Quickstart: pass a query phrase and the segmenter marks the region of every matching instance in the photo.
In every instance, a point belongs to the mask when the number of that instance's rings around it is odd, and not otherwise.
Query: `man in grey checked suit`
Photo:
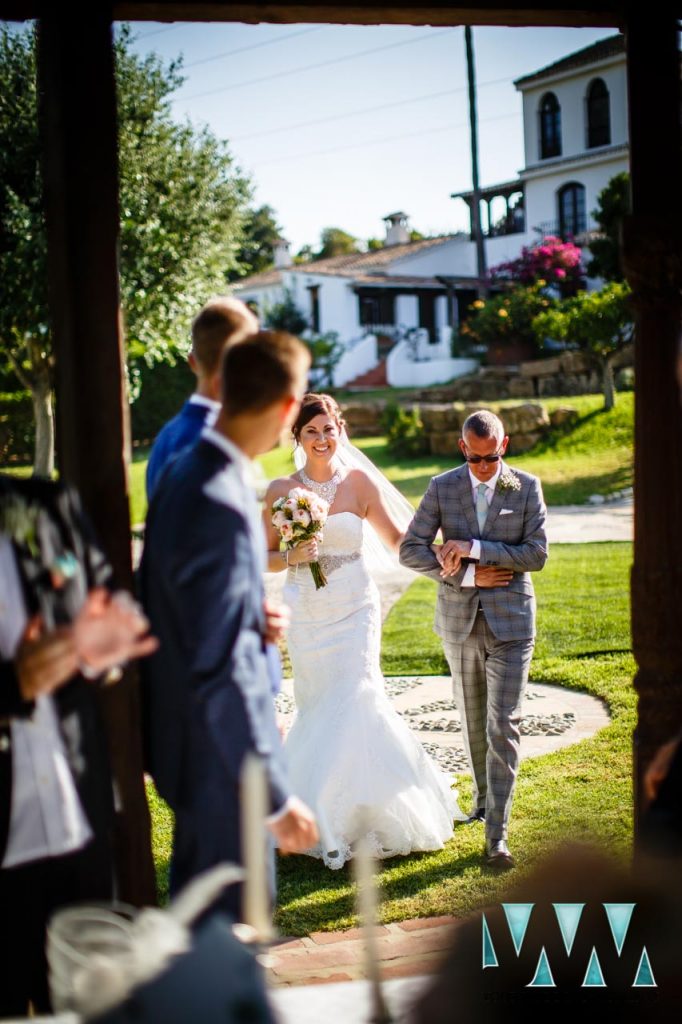
[[[515,865],[505,840],[519,760],[521,702],[534,646],[535,626],[535,597],[530,572],[542,569],[547,557],[546,512],[539,480],[530,474],[508,468],[502,459],[509,442],[499,417],[483,409],[466,418],[459,446],[466,464],[433,478],[401,543],[400,563],[435,580],[439,583],[435,622],[452,674],[454,699],[460,714],[463,738],[473,780],[473,811],[469,821],[485,820],[487,864],[502,871]],[[440,528],[444,546],[435,549],[433,543]]]

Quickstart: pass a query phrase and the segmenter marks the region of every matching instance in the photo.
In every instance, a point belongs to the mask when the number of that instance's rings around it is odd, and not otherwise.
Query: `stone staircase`
[[[344,386],[345,390],[355,391],[370,390],[382,387],[386,387],[388,383],[386,372],[386,358],[382,358],[374,367],[365,373],[360,375],[348,382]]]

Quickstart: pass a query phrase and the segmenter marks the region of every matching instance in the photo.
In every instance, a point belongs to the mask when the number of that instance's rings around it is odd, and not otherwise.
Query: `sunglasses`
[[[497,463],[501,458],[503,454],[498,453],[481,456],[479,455],[469,455],[463,452],[466,463],[478,464],[484,461],[487,463]]]

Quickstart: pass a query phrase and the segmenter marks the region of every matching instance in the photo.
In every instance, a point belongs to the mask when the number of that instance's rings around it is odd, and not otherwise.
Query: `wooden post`
[[[77,486],[122,587],[132,586],[131,554],[125,457],[126,416],[117,276],[118,198],[116,109],[111,14],[95,5],[70,16],[57,4],[39,22],[38,66],[41,126],[44,148],[44,177],[48,240],[48,264],[51,326],[56,361],[57,435],[60,476]],[[120,897],[135,904],[155,902],[148,810],[144,793],[137,688],[134,672],[127,672],[123,682],[103,693],[103,705],[109,733],[114,775],[122,807],[116,839]]]
[[[635,539],[632,575],[632,621],[633,649],[637,664],[638,721],[634,737],[635,826],[640,815],[642,775],[656,747],[682,726],[682,423],[682,399],[675,374],[680,332],[680,288],[682,280],[679,244],[681,223],[679,106],[680,88],[676,22],[672,12],[654,16],[639,4],[630,7],[626,30],[632,190],[632,214],[624,228],[624,267],[633,291],[635,314]]]

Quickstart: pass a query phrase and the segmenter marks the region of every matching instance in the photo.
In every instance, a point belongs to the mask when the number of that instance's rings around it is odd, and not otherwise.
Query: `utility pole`
[[[481,226],[480,207],[480,194],[478,160],[478,137],[476,91],[472,28],[468,25],[464,27],[467,65],[469,108],[470,134],[473,191],[471,207],[471,220],[472,234],[476,245],[478,288],[479,297],[486,298],[488,290],[486,280],[487,270],[485,249]]]

